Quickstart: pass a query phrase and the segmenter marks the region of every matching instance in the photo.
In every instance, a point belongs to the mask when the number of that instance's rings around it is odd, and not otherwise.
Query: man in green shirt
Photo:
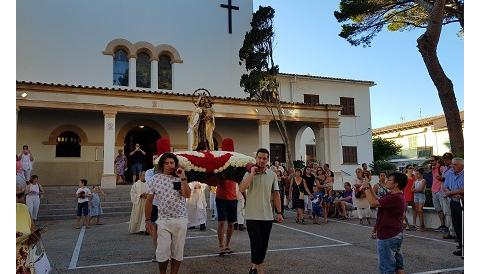
[[[245,210],[245,217],[250,240],[251,252],[251,259],[252,265],[249,274],[264,274],[263,263],[267,251],[269,238],[274,218],[274,213],[271,206],[272,194],[277,214],[277,222],[282,224],[283,220],[281,213],[281,205],[278,182],[276,174],[265,167],[269,158],[269,150],[262,148],[256,152],[256,165],[252,167],[250,171],[246,173],[239,187],[240,193],[248,189]]]

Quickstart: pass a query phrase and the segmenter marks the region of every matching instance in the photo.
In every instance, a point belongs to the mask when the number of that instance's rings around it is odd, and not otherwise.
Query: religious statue
[[[195,109],[189,118],[189,127],[187,133],[191,133],[193,129],[193,150],[208,150],[213,151],[214,149],[213,133],[215,128],[215,124],[214,111],[212,107],[213,103],[210,98],[210,94],[207,90],[203,89],[197,89],[193,95],[199,94],[197,99],[194,103],[196,107]],[[201,93],[198,91],[204,91]]]

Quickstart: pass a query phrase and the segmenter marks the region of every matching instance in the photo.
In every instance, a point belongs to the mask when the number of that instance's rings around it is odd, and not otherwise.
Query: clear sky
[[[274,50],[275,61],[279,66],[281,72],[324,76],[374,81],[377,85],[371,88],[371,103],[372,127],[375,128],[400,122],[401,115],[408,121],[443,113],[437,91],[427,71],[416,45],[416,40],[424,31],[423,29],[401,32],[391,32],[385,29],[376,36],[369,48],[351,46],[346,40],[338,36],[341,26],[332,14],[338,9],[339,0],[318,1],[304,0],[289,1],[285,0],[253,0],[255,11],[259,5],[265,6],[270,5],[275,9],[274,25],[276,34],[276,46]],[[443,28],[438,50],[440,61],[446,74],[453,82],[459,109],[464,110],[464,41],[457,36],[459,24],[451,24]]]

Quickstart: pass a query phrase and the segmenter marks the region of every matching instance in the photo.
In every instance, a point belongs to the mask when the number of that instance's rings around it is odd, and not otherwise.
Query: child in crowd
[[[88,203],[89,201],[89,197],[92,197],[90,189],[86,187],[87,183],[87,179],[81,179],[79,182],[79,187],[76,192],[76,196],[78,201],[77,210],[77,217],[76,228],[79,229],[80,227],[80,223],[83,215],[83,219],[82,224],[86,226],[86,228],[89,228],[88,215],[89,207]]]
[[[314,186],[314,190],[312,202],[313,220],[313,224],[320,224],[319,222],[319,218],[321,214],[321,203],[323,195],[324,195],[323,192],[321,192],[319,187],[318,186]]]
[[[423,208],[426,198],[425,191],[426,185],[426,181],[423,177],[424,169],[422,168],[418,168],[414,171],[415,179],[416,179],[411,189],[413,193],[414,198],[413,219],[413,225],[416,230],[425,231],[424,219],[423,214]],[[416,226],[417,215],[418,216],[420,227]]]
[[[96,218],[96,225],[102,225],[102,223],[100,223],[100,216],[102,215],[103,211],[101,205],[100,195],[105,196],[105,194],[103,190],[100,186],[94,186],[92,190],[91,202],[91,206],[89,211],[90,218],[89,223],[92,224],[93,217],[94,218]]]

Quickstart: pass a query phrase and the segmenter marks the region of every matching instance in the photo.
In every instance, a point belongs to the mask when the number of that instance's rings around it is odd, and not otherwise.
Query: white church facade
[[[233,138],[236,152],[252,155],[260,147],[270,148],[272,159],[284,160],[285,146],[270,115],[259,103],[247,99],[239,84],[241,75],[246,72],[238,63],[238,52],[243,43],[244,34],[249,30],[253,7],[252,1],[232,1],[231,12],[225,0],[192,1],[187,0],[119,2],[114,0],[69,2],[27,0],[17,3],[17,152],[25,144],[29,146],[35,158],[33,173],[39,175],[44,185],[75,185],[81,177],[95,184],[101,183],[104,187],[115,187],[113,160],[119,148],[127,153],[139,142],[147,153],[144,167],[148,166],[155,149],[154,142],[161,137],[169,137],[173,151],[189,149],[188,124],[187,118],[193,110],[192,93],[199,88],[207,88],[212,95],[216,114],[215,142],[220,150],[223,138]],[[279,77],[281,98],[284,102],[291,150],[296,159],[313,160],[329,164],[338,175],[351,174],[360,163],[373,161],[371,138],[370,87],[375,84],[370,81],[281,73]]]

